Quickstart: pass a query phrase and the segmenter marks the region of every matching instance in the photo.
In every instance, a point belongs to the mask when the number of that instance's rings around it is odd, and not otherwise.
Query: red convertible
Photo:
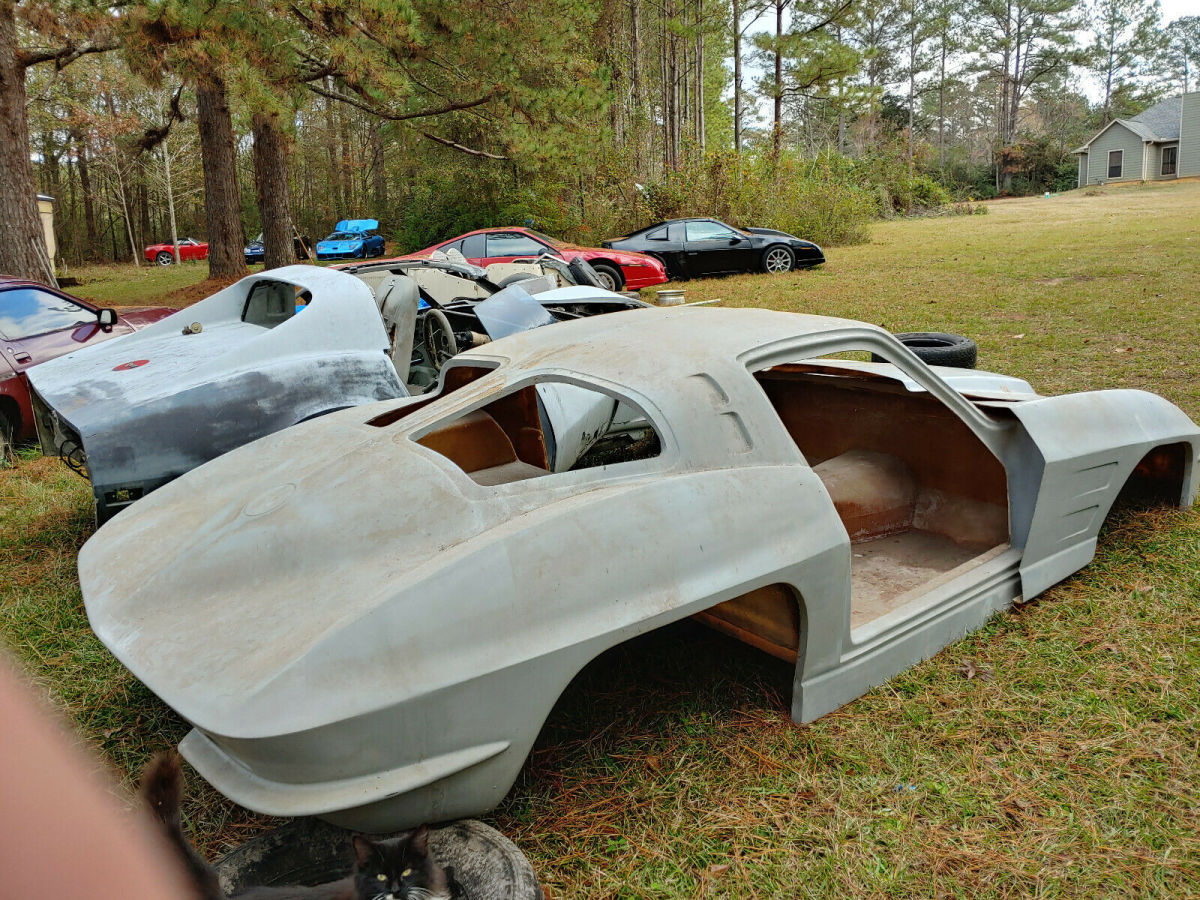
[[[199,242],[190,237],[179,240],[179,256],[182,261],[207,259],[210,245],[206,242]],[[164,266],[174,263],[173,247],[170,241],[147,246],[144,251],[145,260]]]
[[[39,283],[0,276],[0,448],[9,440],[25,441],[36,436],[28,384],[24,372],[32,366],[88,345],[133,332],[176,311],[164,308],[131,308],[118,315],[114,309],[103,309]]]
[[[452,248],[458,250],[471,264],[483,267],[495,263],[511,262],[515,259],[535,257],[549,253],[560,257],[569,262],[580,257],[591,265],[607,289],[617,291],[624,289],[634,290],[667,282],[668,278],[664,265],[652,257],[641,253],[586,247],[564,242],[528,228],[514,227],[476,230],[429,247],[401,258],[424,258],[439,250],[446,252]]]

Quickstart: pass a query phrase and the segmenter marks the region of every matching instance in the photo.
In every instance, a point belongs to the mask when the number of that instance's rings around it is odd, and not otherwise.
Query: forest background
[[[409,251],[471,228],[516,223],[588,244],[676,215],[715,215],[736,224],[776,227],[828,245],[861,241],[871,218],[972,208],[962,201],[1072,188],[1076,170],[1071,151],[1111,118],[1135,114],[1165,96],[1196,88],[1200,53],[1200,15],[1166,20],[1154,0],[580,0],[120,0],[0,0],[0,271],[53,282],[56,269],[93,261],[139,261],[143,245],[189,236],[210,241],[210,273],[223,278],[242,274],[246,237],[263,231],[269,266],[291,261],[293,229],[319,239],[341,218],[377,218],[396,251]],[[51,261],[39,246],[35,195],[54,196],[59,258]]]

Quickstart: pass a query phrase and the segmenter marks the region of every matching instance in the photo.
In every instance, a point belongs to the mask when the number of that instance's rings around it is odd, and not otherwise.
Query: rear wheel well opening
[[[1145,454],[1127,478],[1112,506],[1112,510],[1179,506],[1184,501],[1183,492],[1193,454],[1190,444],[1184,441],[1157,446]]]
[[[567,746],[586,740],[594,752],[596,745],[587,736],[603,732],[605,742],[641,742],[648,735],[678,728],[686,732],[698,723],[693,720],[714,721],[752,709],[780,710],[790,714],[797,656],[803,657],[802,636],[806,630],[806,617],[800,593],[789,584],[780,583],[764,586],[610,646],[577,670],[559,693],[542,726],[535,746]],[[733,637],[745,650],[727,640]]]

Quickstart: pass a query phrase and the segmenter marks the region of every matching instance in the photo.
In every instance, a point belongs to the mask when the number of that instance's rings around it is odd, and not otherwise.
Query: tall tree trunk
[[[176,263],[180,263],[180,256],[172,177],[170,164],[171,158],[167,139],[165,137],[161,146],[164,168],[164,177],[169,217],[169,234],[172,246],[172,252]]]
[[[783,13],[785,5],[785,0],[775,0],[776,16],[776,44],[774,52],[774,73],[772,148],[774,156],[777,160],[781,152],[782,134],[782,57]]]
[[[742,147],[742,85],[740,5],[739,0],[732,0],[733,40],[734,75],[734,110],[733,117],[734,139],[734,148],[736,153],[740,154]]]
[[[94,199],[88,165],[88,149],[86,141],[76,132],[73,136],[80,179],[87,246],[82,254],[83,259],[99,258],[100,253],[100,242],[95,214]]]
[[[37,184],[30,156],[30,146],[26,108],[25,66],[19,55],[14,3],[5,1],[0,3],[0,272],[57,286],[54,270],[48,254],[37,204]]]
[[[253,116],[254,152],[254,164],[257,199],[263,231],[264,255],[264,267],[268,269],[291,264],[295,261],[292,222],[290,212],[288,172],[289,139],[287,135],[281,131],[278,114],[257,113]]]
[[[383,134],[384,123],[376,121],[372,125],[370,132],[370,144],[373,163],[372,168],[372,181],[373,205],[376,211],[377,215],[381,217],[385,215],[388,201]]]
[[[219,75],[212,72],[197,82],[197,119],[201,148],[209,245],[209,277],[236,277],[247,273],[244,259],[245,235],[241,215],[240,198],[237,182],[235,142],[225,83]]]

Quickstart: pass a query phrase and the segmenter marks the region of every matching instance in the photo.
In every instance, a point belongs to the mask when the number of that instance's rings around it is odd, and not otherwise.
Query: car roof
[[[782,346],[806,336],[841,332],[862,334],[864,330],[891,337],[879,326],[849,319],[757,309],[700,307],[682,307],[670,309],[640,309],[578,319],[547,329],[534,329],[463,353],[457,358],[469,366],[473,360],[504,358],[513,370],[564,370],[622,385],[653,399],[671,394],[691,377],[732,367],[746,371],[745,359],[776,345]]]

